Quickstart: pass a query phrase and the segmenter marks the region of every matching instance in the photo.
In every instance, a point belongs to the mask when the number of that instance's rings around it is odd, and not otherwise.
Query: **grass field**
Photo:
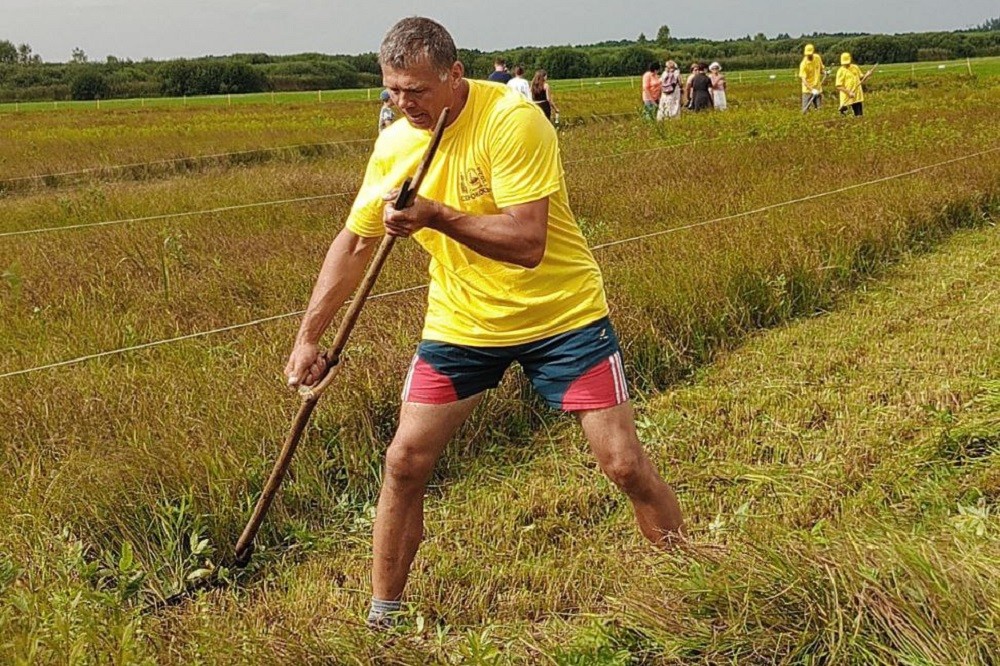
[[[22,102],[0,104],[0,113],[52,110],[127,110],[163,108],[275,104],[280,105],[343,102],[377,102],[381,88],[215,95],[182,97],[80,101]],[[968,59],[885,64],[878,69],[887,77],[923,81],[940,76],[953,76],[957,74],[992,76],[1000,75],[1000,56]],[[563,80],[553,80],[551,84],[554,92],[568,92],[598,87],[639,89],[642,74],[637,76]],[[770,84],[784,86],[797,82],[797,71],[790,69],[736,71],[727,74],[731,84]],[[828,55],[828,65],[836,67],[833,55]],[[873,63],[861,63],[869,66]]]
[[[874,81],[862,121],[838,117],[832,105],[802,117],[793,85],[731,85],[731,111],[656,125],[639,121],[635,96],[609,85],[556,88],[566,125],[559,134],[572,205],[603,268],[648,451],[678,490],[693,534],[690,547],[667,555],[649,551],[633,527],[627,504],[597,471],[572,423],[546,411],[515,372],[486,400],[443,459],[429,493],[427,534],[408,589],[409,620],[390,642],[372,637],[358,624],[367,603],[370,532],[383,452],[392,431],[402,377],[420,329],[424,294],[418,290],[372,300],[355,335],[344,372],[322,402],[246,571],[225,566],[297,403],[279,375],[297,324],[296,316],[52,369],[18,373],[48,364],[293,312],[304,306],[320,260],[350,205],[374,132],[376,104],[359,101],[26,111],[4,115],[0,144],[0,486],[0,659],[15,663],[370,663],[994,663],[1000,644],[997,423],[1000,247],[994,227],[1000,207],[1000,76],[937,76],[912,79],[900,72]],[[427,261],[412,244],[402,243],[376,288],[386,292],[424,285]]]

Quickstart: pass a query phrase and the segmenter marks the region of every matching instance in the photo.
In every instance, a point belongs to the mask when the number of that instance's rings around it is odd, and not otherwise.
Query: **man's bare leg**
[[[386,454],[384,477],[378,502],[373,534],[372,592],[375,600],[395,601],[401,597],[411,565],[423,535],[423,500],[427,483],[441,452],[481,398],[481,394],[457,402],[441,405],[402,403],[399,426]]]
[[[635,426],[634,415],[630,402],[610,408],[577,412],[580,423],[602,470],[630,498],[641,533],[653,543],[665,547],[684,533],[682,514],[677,498],[670,486],[663,481],[639,441]]]

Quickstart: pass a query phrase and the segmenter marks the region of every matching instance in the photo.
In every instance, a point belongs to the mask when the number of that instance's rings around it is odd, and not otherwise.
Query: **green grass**
[[[962,234],[941,253],[913,258],[963,228],[993,227],[1000,205],[1000,154],[995,153],[865,188],[598,252],[639,405],[641,437],[679,490],[694,534],[693,548],[669,556],[649,552],[635,531],[626,504],[597,471],[573,425],[543,409],[516,373],[486,400],[443,459],[429,494],[429,535],[409,587],[410,621],[397,639],[382,645],[357,625],[366,603],[372,507],[401,382],[422,319],[422,293],[371,301],[349,348],[346,369],[322,404],[259,540],[261,547],[249,571],[224,568],[296,405],[279,376],[296,324],[295,319],[0,381],[0,629],[0,653],[15,663],[86,662],[507,661],[573,663],[987,663],[996,646],[995,404],[997,247],[995,231]],[[574,122],[559,134],[573,208],[593,245],[670,229],[890,175],[1000,145],[993,81],[940,78],[924,82],[886,81],[874,87],[863,122],[839,118],[832,108],[802,117],[792,91],[776,86],[732,93],[732,111],[656,125],[639,122],[632,97],[596,88],[559,93]],[[351,199],[338,199],[0,239],[0,373],[302,308],[319,262]],[[350,191],[358,185],[366,146],[302,154],[292,150],[244,161],[195,157],[223,151],[359,138],[373,131],[369,104],[298,105],[278,111],[266,103],[233,108],[13,115],[6,130],[34,142],[0,142],[2,177],[102,167],[85,175],[6,189],[0,197],[0,233]],[[426,258],[405,242],[394,253],[379,292],[423,283]],[[119,173],[104,166],[172,157],[192,158],[179,167]],[[869,281],[902,260],[886,287]],[[197,591],[205,579],[225,584],[212,592]],[[182,590],[179,606],[155,605]]]
[[[94,176],[88,173],[67,178],[51,175],[83,169],[97,169],[100,177],[114,173],[120,178],[141,178],[219,164],[235,166],[264,161],[298,161],[315,157],[337,157],[346,148],[327,145],[332,141],[355,141],[359,150],[366,149],[362,141],[374,139],[378,103],[359,100],[317,103],[300,97],[280,106],[252,99],[234,107],[210,105],[200,107],[173,105],[156,108],[107,108],[98,113],[85,112],[47,113],[39,111],[8,115],[0,132],[0,192],[78,182]],[[555,85],[565,125],[591,121],[596,117],[627,118],[638,115],[638,87],[626,93],[629,79],[606,80],[601,87],[586,81],[566,83],[564,90]],[[952,70],[920,70],[927,75],[911,80],[890,70],[871,81],[871,94],[888,95],[887,106],[902,100],[920,106],[928,93],[936,97],[942,89],[951,89],[961,98],[973,90],[994,91],[993,77],[982,72],[973,78]],[[750,117],[754,131],[783,117],[783,125],[799,120],[776,110],[791,111],[798,103],[798,89],[787,81],[765,80],[740,85],[731,73],[730,102],[734,110],[760,112]],[[833,104],[814,117],[832,118]],[[244,154],[203,159],[199,156],[235,152]],[[146,164],[166,159],[177,161],[169,165]],[[115,165],[134,165],[115,171]],[[869,113],[878,107],[870,102]],[[726,124],[725,130],[737,129]]]
[[[0,104],[0,112],[14,112],[86,110],[126,110],[159,109],[179,106],[197,108],[268,104],[286,105],[348,101],[356,102],[361,101],[378,103],[382,88],[350,89],[207,95],[186,97],[160,97],[73,101],[16,102]]]
[[[184,107],[198,108],[269,104],[274,105],[293,105],[335,102],[377,102],[381,88],[213,95],[202,96],[80,101],[17,102],[0,104],[0,113],[49,111],[114,110],[136,110]],[[924,80],[938,76],[953,76],[956,72],[966,74],[970,71],[979,76],[1000,76],[1000,56],[968,59],[889,64],[881,66],[879,71],[886,75]],[[552,87],[557,92],[586,89],[590,87],[629,88],[639,89],[642,74],[635,76],[553,80]],[[730,85],[772,83],[779,85],[797,81],[797,71],[790,69],[735,71],[727,74]],[[836,66],[834,54],[827,56],[829,65]]]

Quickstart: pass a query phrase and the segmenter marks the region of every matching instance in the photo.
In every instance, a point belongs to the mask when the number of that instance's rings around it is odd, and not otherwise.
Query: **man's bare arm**
[[[344,228],[340,231],[330,246],[316,282],[285,370],[289,385],[296,386],[300,384],[311,385],[325,369],[318,351],[318,342],[337,312],[357,287],[364,273],[365,268],[378,242],[379,238],[363,238]]]
[[[418,197],[413,206],[403,210],[396,210],[390,204],[386,207],[384,217],[387,233],[405,238],[423,227],[435,229],[487,258],[514,264],[527,268],[533,268],[540,264],[545,252],[549,203],[547,196],[538,200],[501,209],[500,214],[486,215],[472,215],[440,203]]]

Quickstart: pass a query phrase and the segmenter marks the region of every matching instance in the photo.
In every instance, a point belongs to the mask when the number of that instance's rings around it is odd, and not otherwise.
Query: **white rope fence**
[[[798,80],[798,70],[777,70],[770,73],[764,73],[742,74],[739,70],[728,73],[727,79],[730,83],[765,79],[774,80],[781,78]],[[949,62],[945,64],[913,66],[889,65],[880,65],[876,71],[880,73],[907,73],[931,70],[939,71],[949,68],[966,68],[965,60],[960,62]],[[831,65],[831,77],[838,65]],[[863,65],[868,68],[871,65]]]
[[[0,379],[28,374],[40,371],[81,363],[92,360],[179,342],[198,338],[220,333],[256,326],[266,323],[302,315],[306,310],[297,311],[270,316],[242,323],[227,326],[205,331],[196,332],[175,337],[97,353],[57,362],[38,367],[0,374]],[[387,298],[409,292],[426,289],[426,284],[390,292],[386,292],[370,296],[369,301]]]
[[[933,70],[938,72],[948,69],[965,69],[971,73],[974,66],[995,62],[998,58],[992,57],[985,58],[922,62],[921,64],[913,63],[896,63],[880,65],[878,72],[899,74],[912,73]],[[601,79],[560,80],[553,82],[553,89],[558,92],[589,87],[603,87],[614,88],[625,87],[636,88],[641,80],[636,76],[626,76]],[[798,68],[782,68],[769,70],[730,70],[725,73],[730,84],[758,80],[798,80]],[[831,62],[827,64],[832,68],[839,66]],[[725,65],[725,58],[719,60]]]
[[[6,232],[0,233],[0,238],[7,237],[32,235],[58,231],[74,230],[97,227],[120,225],[129,223],[181,218],[272,206],[306,202],[341,197],[351,196],[354,192],[341,192],[288,199],[231,205],[211,209],[163,214],[148,216],[96,222],[75,224]]]
[[[1000,151],[1000,145],[991,148],[891,175],[761,207],[751,210],[715,218],[692,224],[676,227],[593,246],[592,250],[596,251],[630,243],[737,219],[784,207],[903,178],[934,169],[980,157]],[[303,314],[304,309],[242,323],[180,336],[102,352],[1,374],[0,379],[31,374],[55,368],[73,365],[96,359],[123,354],[130,352],[250,327]],[[381,299],[425,289],[427,285],[418,286],[372,295],[369,300]]]
[[[354,192],[345,192],[233,205],[209,209],[171,213],[104,221],[54,226],[31,229],[0,232],[0,238],[32,235],[53,232],[121,225],[125,224],[214,214],[248,209],[308,202],[318,200],[352,196]],[[718,136],[709,138],[671,144],[648,149],[608,154],[594,157],[568,161],[563,164],[567,166],[588,161],[610,159],[618,157],[635,155],[717,141],[725,137]]]
[[[0,179],[0,185],[29,181],[82,175],[93,173],[149,168],[157,166],[193,161],[195,162],[268,152],[284,152],[306,148],[374,142],[374,138],[299,144],[190,156],[143,162],[93,167],[77,170],[24,176]],[[951,67],[971,67],[968,61],[943,61],[943,62],[919,65],[893,64],[880,66],[880,71],[900,73],[933,70],[939,71]],[[798,75],[796,70],[775,70],[771,73],[756,73],[744,74],[738,70],[730,73],[730,76],[739,81],[761,79],[776,79],[783,76],[797,79]],[[635,77],[589,81],[583,78],[577,81],[567,80],[560,83],[563,88],[570,89],[578,87],[610,85],[632,83]],[[598,119],[626,117],[633,117],[634,113],[617,113],[613,114],[591,114],[587,116],[575,116],[565,118],[568,124],[579,118],[594,118]]]
[[[1000,145],[992,148],[933,164],[915,168],[907,171],[835,189],[761,207],[754,209],[716,218],[709,220],[633,237],[594,246],[593,250],[597,250],[656,237],[671,233],[702,227],[707,225],[741,218],[796,204],[823,198],[850,191],[902,178],[916,174],[1000,151]]]
[[[94,173],[117,171],[132,169],[144,169],[171,164],[216,160],[237,156],[267,153],[287,152],[301,149],[374,142],[373,138],[343,140],[315,143],[307,143],[273,147],[268,147],[210,154],[205,154],[133,163],[91,167],[83,169],[53,173],[36,174],[17,177],[0,179],[0,186],[10,183],[14,183],[84,175]]]
[[[0,179],[0,189],[5,185],[33,181],[40,181],[92,174],[118,171],[147,169],[155,167],[188,162],[205,162],[238,156],[271,153],[289,152],[304,149],[366,143],[374,143],[375,137],[357,139],[295,144],[281,146],[254,148],[236,151],[195,155],[140,162],[90,167],[69,171],[34,174]],[[637,117],[636,113],[596,114],[569,116],[563,120],[570,125],[579,119],[608,119],[628,117]]]
[[[728,137],[721,135],[715,137],[699,139],[658,147],[597,156],[588,158],[582,158],[565,162],[564,165],[566,166],[593,161],[600,161],[622,156],[631,156],[658,152],[662,150],[685,147],[695,145],[709,143],[721,140]],[[746,138],[741,136],[736,138]]]

